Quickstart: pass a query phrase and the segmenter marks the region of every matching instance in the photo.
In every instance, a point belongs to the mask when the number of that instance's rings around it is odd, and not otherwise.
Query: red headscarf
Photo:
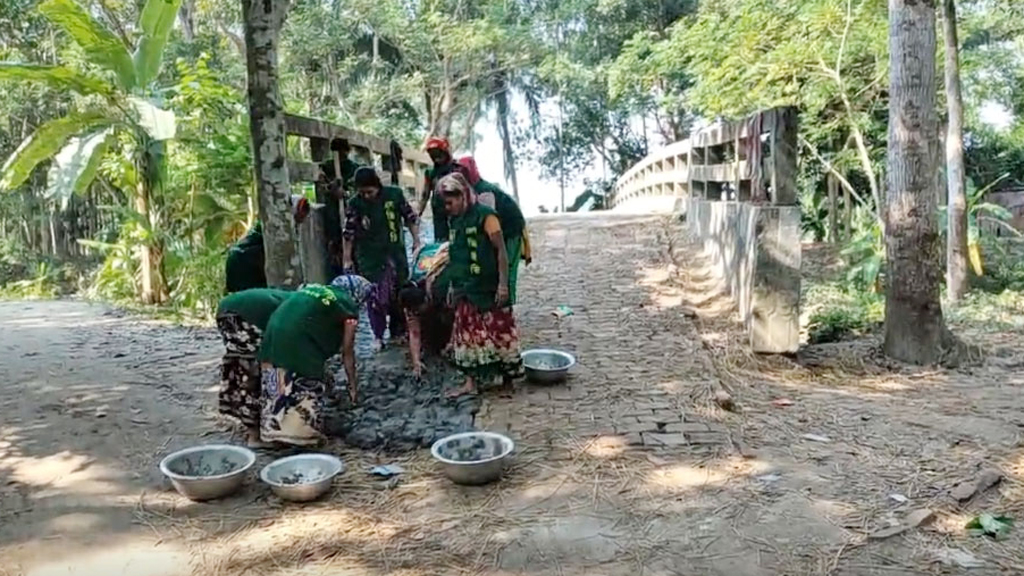
[[[450,154],[450,145],[447,139],[440,137],[430,137],[427,141],[425,146],[425,150],[438,149]]]
[[[467,209],[476,203],[477,199],[473,188],[469,183],[466,177],[461,172],[453,172],[441,178],[436,189],[442,194],[448,191],[457,191],[461,192],[465,200]]]
[[[481,178],[477,164],[472,156],[464,156],[458,160],[458,164],[462,166],[465,170],[465,173],[468,181],[472,186],[476,186],[481,179]]]

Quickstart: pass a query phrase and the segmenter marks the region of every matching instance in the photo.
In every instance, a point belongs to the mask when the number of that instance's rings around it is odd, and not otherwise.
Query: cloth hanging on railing
[[[748,136],[746,140],[747,148],[747,172],[750,179],[751,193],[751,199],[755,202],[765,202],[769,200],[763,178],[763,159],[761,138],[762,128],[762,113],[758,112],[750,117],[747,122]]]
[[[395,186],[399,186],[399,175],[401,171],[401,167],[403,158],[403,151],[400,143],[395,140],[391,140],[389,147],[389,164],[388,169],[391,175],[391,184]]]

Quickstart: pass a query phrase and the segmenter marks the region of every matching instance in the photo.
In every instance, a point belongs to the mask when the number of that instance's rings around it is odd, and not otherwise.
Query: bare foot
[[[457,397],[469,394],[476,394],[477,392],[475,384],[472,380],[468,380],[463,386],[453,390],[450,390],[446,393],[446,397],[451,398],[457,398]]]
[[[272,444],[261,441],[259,429],[255,429],[248,429],[246,437],[246,444],[248,448],[256,449],[267,448]]]

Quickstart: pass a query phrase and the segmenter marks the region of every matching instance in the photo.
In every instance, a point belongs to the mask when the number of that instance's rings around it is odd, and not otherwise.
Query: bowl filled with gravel
[[[503,435],[490,432],[465,432],[445,437],[435,442],[431,448],[431,453],[435,460],[441,463],[443,472],[453,482],[463,485],[480,485],[490,483],[500,478],[510,458],[515,446],[511,439]]]
[[[260,473],[261,480],[270,486],[273,492],[282,499],[295,502],[305,502],[317,499],[330,490],[334,478],[343,472],[345,467],[342,461],[334,456],[326,454],[311,453],[290,456],[278,459],[264,467]]]
[[[211,500],[227,496],[237,491],[242,484],[249,469],[254,465],[256,457],[254,452],[244,447],[222,444],[216,444],[191,447],[177,451],[165,457],[160,463],[159,468],[165,476],[170,479],[176,490],[185,497],[197,501]]]
[[[577,363],[573,355],[559,350],[549,349],[534,349],[522,352],[522,358],[527,378],[535,383],[550,384],[562,382],[567,378],[569,370]]]

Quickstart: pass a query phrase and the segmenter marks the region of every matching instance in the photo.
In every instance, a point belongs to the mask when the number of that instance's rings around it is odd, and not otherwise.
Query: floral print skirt
[[[221,381],[219,393],[219,412],[237,419],[246,427],[254,427],[259,424],[260,412],[260,371],[256,356],[262,335],[259,328],[233,313],[226,313],[217,317],[217,326],[225,346],[225,352],[221,365]]]
[[[327,386],[323,380],[299,376],[293,372],[275,366],[267,362],[261,364],[262,376],[261,415],[260,424],[261,440],[267,442],[281,442],[301,446],[315,445],[323,439],[322,426]]]
[[[522,360],[520,355],[519,336],[514,314],[511,308],[496,309],[481,311],[468,301],[462,300],[456,306],[450,349],[453,362],[458,369],[477,380],[491,380],[500,377],[504,379],[514,379],[523,376]]]

